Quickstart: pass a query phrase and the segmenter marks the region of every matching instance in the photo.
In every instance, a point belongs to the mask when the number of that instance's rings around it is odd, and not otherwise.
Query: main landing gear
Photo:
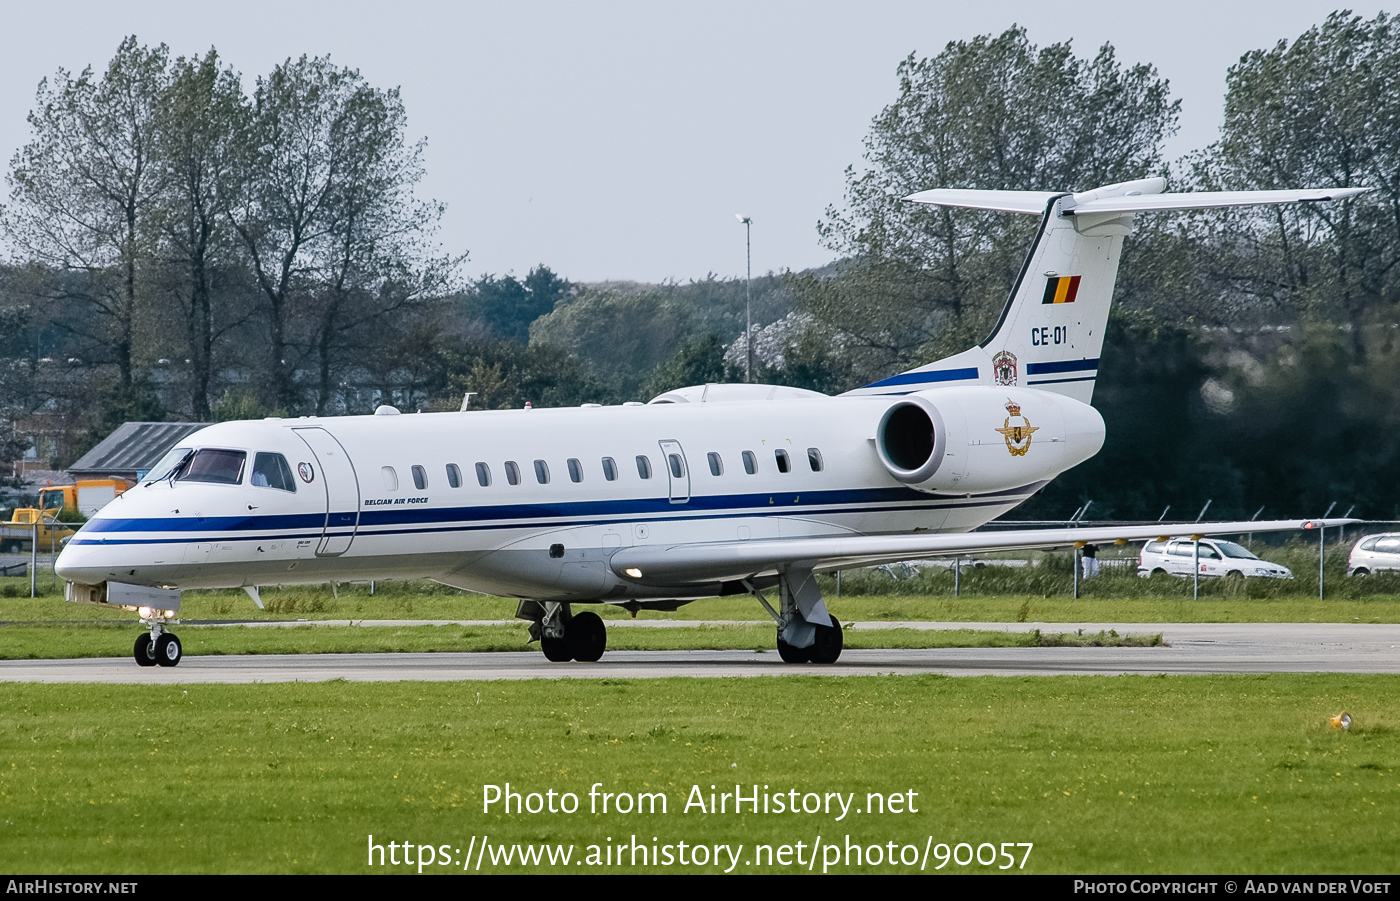
[[[538,639],[546,659],[552,662],[596,662],[605,654],[607,639],[606,628],[601,618],[596,613],[588,612],[572,615],[569,603],[521,601],[516,617],[534,620],[529,630],[533,639]]]
[[[775,611],[761,593],[749,582],[744,583],[778,624],[776,644],[780,658],[787,664],[806,663],[830,664],[838,661],[844,646],[843,630],[839,621],[828,613],[812,572],[808,570],[789,570],[779,575],[780,611]]]
[[[137,664],[144,667],[154,666],[173,667],[178,665],[183,655],[182,646],[177,636],[172,632],[166,630],[168,619],[157,611],[152,610],[148,615],[143,609],[141,622],[149,627],[149,632],[138,637],[134,646],[133,655]]]
[[[838,660],[843,649],[843,632],[840,622],[834,617],[829,617],[832,626],[815,626],[814,642],[806,648],[797,648],[783,640],[781,629],[778,633],[777,648],[780,658],[787,663],[812,663],[827,664],[834,663]]]

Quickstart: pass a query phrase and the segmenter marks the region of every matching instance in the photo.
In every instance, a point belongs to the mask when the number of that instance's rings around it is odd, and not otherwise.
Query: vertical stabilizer
[[[991,336],[978,347],[849,392],[853,394],[903,394],[944,385],[991,385],[1030,387],[1062,394],[1087,403],[1091,400],[1124,237],[1130,234],[1136,213],[1342,200],[1370,189],[1361,188],[1165,193],[1165,178],[1152,178],[1106,186],[1077,194],[1049,192],[942,189],[921,192],[904,199],[918,203],[1042,215],[1039,231]]]
[[[978,384],[1031,387],[1063,394],[1086,403],[1091,400],[1124,237],[1132,231],[1133,211],[1081,216],[1068,213],[1079,202],[1113,196],[1155,194],[1164,190],[1165,181],[1159,178],[1108,186],[1086,194],[978,191],[929,191],[909,198],[914,201],[1041,214],[1040,229],[990,337],[976,348],[860,389],[853,393],[900,393],[948,384]]]

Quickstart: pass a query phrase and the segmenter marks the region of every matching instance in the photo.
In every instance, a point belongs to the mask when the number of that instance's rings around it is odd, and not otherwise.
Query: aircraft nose
[[[70,544],[61,551],[55,563],[54,569],[57,576],[65,581],[86,584],[96,584],[102,581],[102,577],[91,565],[91,552],[83,546]]]

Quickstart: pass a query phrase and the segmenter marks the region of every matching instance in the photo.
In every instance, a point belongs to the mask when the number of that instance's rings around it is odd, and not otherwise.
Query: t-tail
[[[904,198],[915,203],[1041,215],[1041,225],[991,336],[977,347],[855,390],[849,394],[903,394],[941,386],[987,385],[1031,387],[1062,394],[1087,403],[1091,401],[1124,238],[1130,234],[1137,214],[1145,212],[1337,200],[1364,192],[1364,188],[1264,191],[1165,193],[1165,178],[1152,178],[1106,186],[1084,193],[943,189],[924,191]]]

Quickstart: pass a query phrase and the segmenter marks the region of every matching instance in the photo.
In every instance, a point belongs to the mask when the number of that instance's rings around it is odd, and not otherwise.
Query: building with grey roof
[[[76,461],[67,471],[74,479],[121,478],[136,481],[148,471],[171,449],[187,436],[205,427],[209,423],[169,422],[127,422]]]

